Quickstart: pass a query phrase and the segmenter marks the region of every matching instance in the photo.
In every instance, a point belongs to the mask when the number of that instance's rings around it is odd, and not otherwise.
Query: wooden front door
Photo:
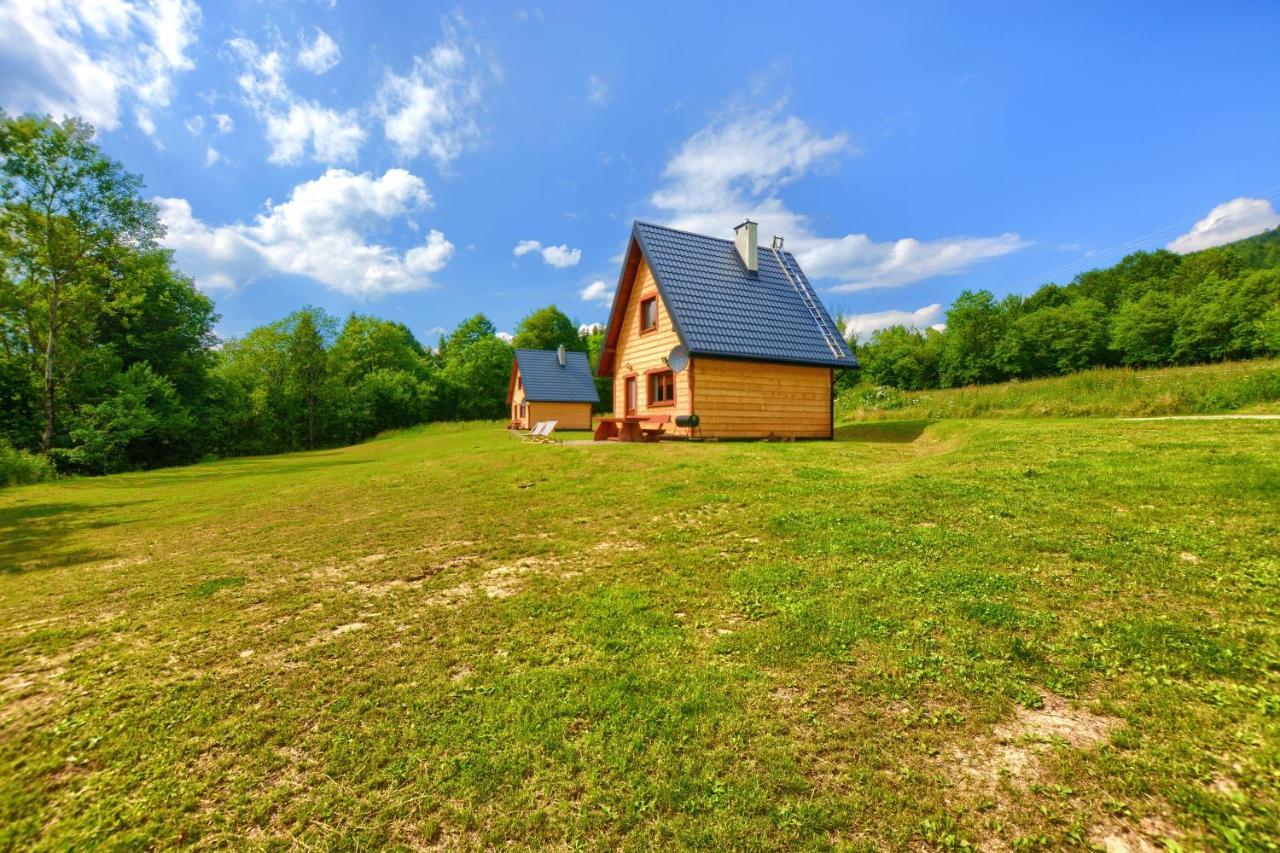
[[[636,377],[632,376],[626,378],[625,385],[625,415],[635,415],[637,412],[637,381]]]

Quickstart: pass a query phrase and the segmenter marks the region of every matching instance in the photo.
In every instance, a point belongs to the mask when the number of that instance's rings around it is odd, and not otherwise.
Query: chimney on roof
[[[561,368],[565,367],[566,363],[566,350],[563,344],[558,347],[557,353],[558,363]]]
[[[747,219],[735,228],[735,242],[738,253],[744,265],[749,272],[754,273],[758,272],[758,240],[757,223]]]

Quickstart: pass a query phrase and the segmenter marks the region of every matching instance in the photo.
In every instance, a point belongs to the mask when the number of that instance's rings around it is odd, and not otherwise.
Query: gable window
[[[641,331],[644,332],[655,330],[658,325],[658,309],[656,296],[650,296],[641,300],[640,307],[640,315]]]
[[[675,396],[674,373],[670,370],[660,370],[648,374],[648,406],[672,406],[675,402]]]

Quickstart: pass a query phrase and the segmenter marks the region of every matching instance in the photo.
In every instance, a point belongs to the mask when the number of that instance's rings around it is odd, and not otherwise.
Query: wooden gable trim
[[[612,376],[618,342],[620,338],[626,311],[642,255],[638,242],[633,233],[623,264],[610,313],[603,346],[596,374],[602,377]]]
[[[512,372],[510,377],[506,399],[506,404],[508,407],[512,405],[514,398],[517,378],[519,375],[518,359],[513,359]]]
[[[611,308],[600,360],[596,375],[603,377],[611,376],[615,368],[615,359],[617,347],[625,319],[626,311],[638,272],[641,258],[647,263],[655,283],[658,295],[679,341],[692,357],[693,353],[689,347],[687,338],[682,329],[680,321],[665,290],[657,270],[649,260],[645,251],[638,226],[633,224],[633,230]]]

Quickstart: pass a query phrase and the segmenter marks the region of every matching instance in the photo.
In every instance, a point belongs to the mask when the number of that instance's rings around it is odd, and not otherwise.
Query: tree
[[[995,361],[995,349],[1006,328],[1006,319],[991,293],[985,290],[974,292],[965,290],[959,295],[947,313],[947,328],[940,356],[939,368],[941,383],[944,387],[950,387],[994,381],[1001,377]]]
[[[865,375],[874,383],[909,390],[917,390],[936,386],[938,382],[938,361],[942,335],[936,330],[930,329],[923,334],[912,328],[898,325],[875,331],[867,343],[858,348],[858,356]]]
[[[144,362],[135,364],[114,379],[112,395],[98,404],[82,406],[75,417],[70,432],[74,447],[61,454],[72,467],[90,473],[110,473],[135,468],[190,461],[196,456],[190,437],[193,422],[190,414],[182,404],[172,383]]]
[[[61,387],[72,368],[75,352],[90,347],[107,281],[125,253],[152,248],[161,231],[155,208],[140,198],[141,180],[107,157],[92,143],[93,127],[74,117],[61,123],[31,116],[12,118],[0,112],[0,229],[4,270],[0,285],[7,291],[0,301],[15,307],[35,370],[41,375],[43,419],[40,447],[47,452],[54,444]]]
[[[327,376],[326,338],[332,335],[333,319],[319,309],[309,307],[300,310],[285,321],[291,328],[288,341],[289,371],[305,404],[308,448],[315,449],[315,422],[317,397]]]
[[[514,356],[513,348],[492,333],[493,325],[482,315],[476,315],[462,323],[446,340],[442,352],[442,378],[452,403],[452,416],[460,420],[501,418],[506,412],[505,398]]]
[[[353,314],[348,317],[336,339],[330,353],[331,370],[335,378],[350,388],[374,370],[398,370],[420,378],[427,373],[426,353],[421,345],[404,324],[374,317]]]
[[[576,324],[555,306],[553,305],[533,312],[522,319],[517,326],[513,342],[514,347],[527,349],[556,350],[560,345],[571,351],[587,351],[586,340],[579,334]]]
[[[613,404],[613,376],[598,376],[598,369],[605,342],[605,331],[601,329],[584,336],[583,340],[588,354],[588,364],[594,380],[599,400],[592,409],[598,413],[611,411]]]
[[[1125,303],[1117,309],[1111,323],[1111,347],[1123,364],[1134,366],[1153,366],[1171,363],[1173,356],[1173,341],[1182,309],[1180,300],[1172,294],[1159,291],[1150,291],[1137,300]]]

